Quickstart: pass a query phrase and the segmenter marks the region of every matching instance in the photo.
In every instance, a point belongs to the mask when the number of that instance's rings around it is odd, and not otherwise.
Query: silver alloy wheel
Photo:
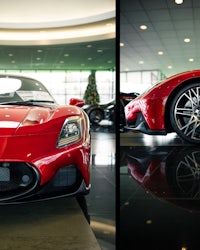
[[[182,138],[190,142],[195,143],[200,143],[200,84],[191,84],[189,88],[188,86],[180,91],[175,98],[171,108],[171,122],[174,129]]]

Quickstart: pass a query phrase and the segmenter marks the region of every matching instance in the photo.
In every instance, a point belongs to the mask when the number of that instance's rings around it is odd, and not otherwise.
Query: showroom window
[[[25,70],[17,71],[5,71],[1,70],[0,73],[9,73],[18,74],[34,78],[42,82],[52,94],[56,100],[60,104],[68,104],[70,98],[83,98],[88,82],[88,76],[92,73],[89,71],[29,71]],[[97,87],[100,97],[100,102],[103,103],[107,102],[115,98],[115,71],[96,71],[96,81]]]
[[[145,90],[159,81],[165,78],[165,76],[159,71],[137,71],[135,72],[121,72],[120,75],[120,91],[123,92],[127,93],[132,92],[136,92],[141,93],[145,91]]]

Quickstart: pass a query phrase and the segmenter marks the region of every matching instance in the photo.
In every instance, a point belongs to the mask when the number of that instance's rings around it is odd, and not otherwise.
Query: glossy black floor
[[[132,250],[141,250],[145,249],[152,250],[200,250],[199,232],[200,224],[200,147],[188,144],[183,141],[175,134],[171,134],[167,136],[149,136],[140,134],[122,133],[120,137],[120,199],[119,244],[119,249]]]
[[[115,130],[113,126],[107,125],[107,123],[103,126],[91,126],[92,148],[92,154],[91,177],[91,184],[92,186],[89,195],[86,196],[86,200],[88,213],[90,220],[90,225],[99,243],[102,250],[114,250],[116,246],[115,245],[115,220],[116,222],[115,213],[115,191],[116,187],[115,184],[115,156],[116,152],[115,135]],[[84,201],[79,204],[84,207]]]

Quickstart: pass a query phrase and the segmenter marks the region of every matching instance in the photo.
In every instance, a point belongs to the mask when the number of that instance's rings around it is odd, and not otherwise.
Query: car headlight
[[[67,118],[65,121],[58,139],[57,147],[62,147],[78,142],[81,138],[81,121],[80,117],[76,116],[74,116]]]

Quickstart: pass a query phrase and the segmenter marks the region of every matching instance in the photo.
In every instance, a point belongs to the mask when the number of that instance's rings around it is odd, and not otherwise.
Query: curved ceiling
[[[115,36],[115,0],[103,0],[99,1],[87,0],[84,1],[80,0],[73,1],[65,0],[36,0],[32,1],[22,0],[17,1],[13,0],[6,0],[1,3],[0,14],[0,45],[43,45],[82,42],[100,40],[114,38]]]
[[[0,28],[19,29],[26,29],[62,27],[87,24],[100,21],[112,18],[115,16],[115,0],[103,0],[99,1],[89,0],[78,0],[74,1],[64,0],[33,0],[35,1],[20,0],[16,2],[15,0],[8,0],[1,2],[0,15]]]
[[[90,70],[88,69],[102,70],[115,69],[115,0],[78,0],[74,1],[64,0],[36,0],[32,1],[22,0],[1,0],[0,17],[0,70],[52,70],[56,69],[67,70]]]

